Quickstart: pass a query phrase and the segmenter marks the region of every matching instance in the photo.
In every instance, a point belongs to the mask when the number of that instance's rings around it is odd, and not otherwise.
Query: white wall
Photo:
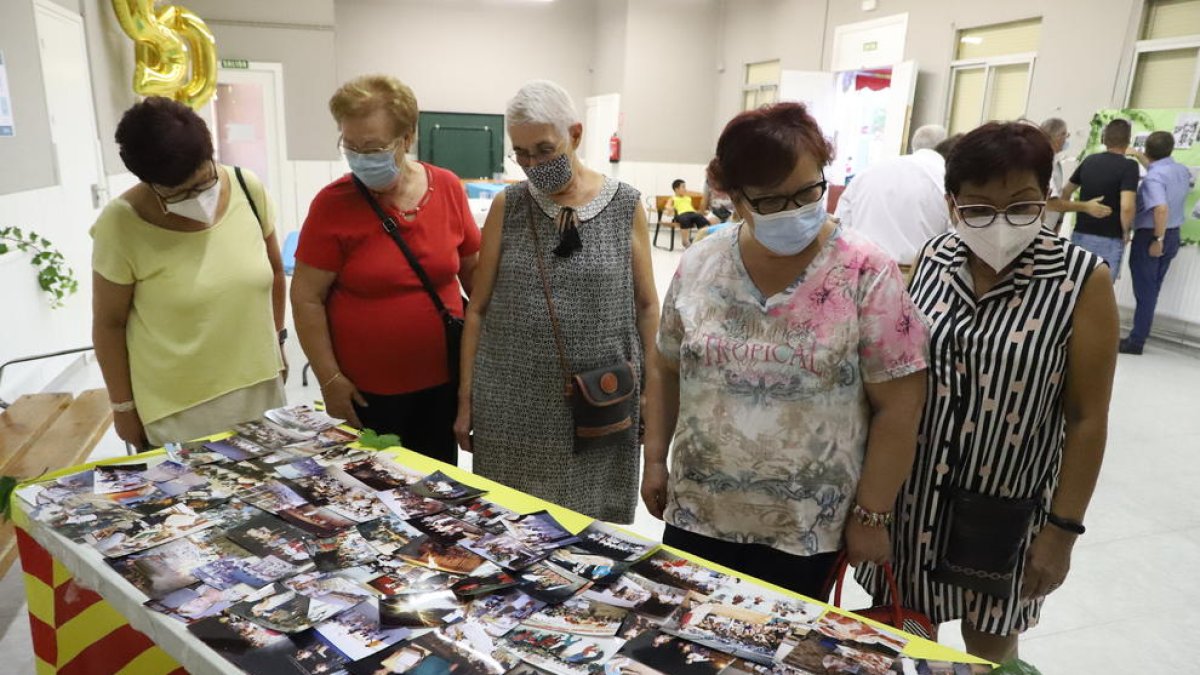
[[[624,87],[627,44],[627,25],[630,0],[596,0],[594,4],[595,14],[594,18],[595,36],[593,47],[593,56],[590,64],[591,76],[590,95],[601,95],[621,92]]]

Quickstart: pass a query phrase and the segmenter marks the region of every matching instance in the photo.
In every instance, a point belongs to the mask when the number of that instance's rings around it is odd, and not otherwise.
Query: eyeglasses
[[[361,148],[357,148],[346,144],[343,138],[339,137],[337,144],[338,150],[344,154],[348,152],[359,154],[372,154],[382,152],[394,152],[398,147],[401,139],[397,139],[390,143],[381,147]]]
[[[219,174],[214,160],[210,160],[210,165],[212,169],[212,177],[179,192],[165,195],[161,192],[153,185],[150,186],[152,190],[161,201],[165,204],[176,204],[195,197],[204,192],[210,189],[218,183],[219,179]]]
[[[534,164],[540,164],[550,160],[559,155],[559,150],[557,146],[544,146],[538,148],[534,153],[530,153],[522,149],[516,149],[507,155],[511,160],[523,166]]]
[[[992,225],[999,214],[1003,213],[1005,221],[1010,225],[1021,227],[1033,224],[1041,219],[1046,206],[1046,201],[1028,201],[1012,203],[1002,210],[990,205],[970,205],[960,206],[954,198],[951,199],[961,219],[970,228],[983,228]]]
[[[804,187],[795,193],[789,196],[770,195],[756,198],[750,198],[743,191],[742,195],[749,204],[753,211],[761,215],[769,215],[783,211],[793,204],[797,207],[802,207],[820,200],[825,194],[827,187],[827,182],[823,177],[822,180]]]

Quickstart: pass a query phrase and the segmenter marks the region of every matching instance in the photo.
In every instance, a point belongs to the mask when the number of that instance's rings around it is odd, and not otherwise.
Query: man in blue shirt
[[[1167,131],[1155,131],[1146,140],[1145,155],[1148,161],[1147,174],[1137,192],[1137,209],[1134,225],[1135,230],[1130,251],[1130,266],[1136,303],[1133,327],[1128,337],[1121,341],[1119,352],[1129,354],[1141,354],[1152,325],[1157,301],[1167,271],[1180,246],[1180,228],[1185,219],[1185,203],[1192,186],[1192,179],[1189,169],[1170,158],[1174,148],[1174,137]]]

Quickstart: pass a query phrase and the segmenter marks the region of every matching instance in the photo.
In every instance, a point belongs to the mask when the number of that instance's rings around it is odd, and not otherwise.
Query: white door
[[[259,176],[278,208],[278,223],[280,237],[297,227],[294,178],[287,159],[281,64],[249,62],[246,68],[219,68],[217,90],[212,100],[200,111],[213,133],[217,160],[224,164],[249,169]]]
[[[620,117],[620,94],[608,94],[590,97],[585,100],[585,108],[583,154],[586,164],[592,169],[607,175],[613,175],[614,168],[609,159],[609,142],[613,134],[618,132]]]
[[[834,73],[819,71],[805,71],[783,70],[780,77],[779,101],[799,102],[805,105],[827,137],[833,138],[835,128],[833,115],[836,92]]]
[[[915,61],[910,60],[898,64],[892,67],[887,108],[887,121],[885,127],[885,147],[899,155],[907,150],[911,135],[910,128],[911,115],[914,102],[917,77],[917,66]]]

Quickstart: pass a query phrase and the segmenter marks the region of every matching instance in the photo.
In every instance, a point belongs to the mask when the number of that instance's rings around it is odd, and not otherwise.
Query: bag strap
[[[261,227],[263,223],[262,218],[255,202],[251,195],[246,181],[240,166],[234,166],[235,175],[255,217]]]
[[[891,563],[886,563],[881,566],[876,566],[881,572],[888,587],[892,600],[891,606],[893,627],[902,629],[903,615],[903,606]],[[842,605],[842,592],[849,565],[845,550],[839,552],[833,568],[834,594],[833,605],[845,609]]]
[[[555,310],[548,276],[546,272],[540,240],[537,230],[532,194],[527,190],[526,194],[527,218],[535,249],[535,258],[547,307],[555,342],[556,351],[560,367],[563,373],[565,395],[569,397],[573,391],[571,371],[566,358],[565,344]]]
[[[413,252],[401,236],[395,219],[382,208],[370,191],[360,179],[352,174],[352,179],[356,187],[380,220],[384,231],[397,244],[410,266],[418,276],[426,292],[433,302],[444,323],[451,324],[455,318],[445,305],[438,294],[431,280]]]

